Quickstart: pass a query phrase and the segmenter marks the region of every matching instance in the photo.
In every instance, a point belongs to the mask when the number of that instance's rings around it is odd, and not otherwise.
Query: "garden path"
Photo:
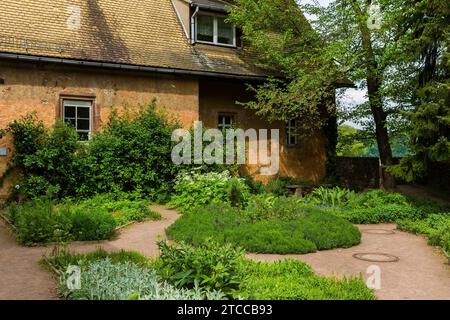
[[[250,254],[249,257],[261,261],[273,261],[288,258],[299,259],[311,265],[317,273],[324,275],[334,275],[338,276],[362,274],[366,276],[367,268],[372,265],[378,265],[381,270],[381,289],[376,292],[379,299],[450,299],[450,266],[443,256],[427,244],[425,239],[414,235],[395,230],[394,224],[358,226],[363,234],[361,245],[346,249],[338,249],[303,255],[270,255]],[[48,247],[40,247],[28,248],[17,245],[11,233],[4,223],[0,219],[0,299],[57,299],[55,283],[50,274],[39,267],[38,262],[42,256],[51,252],[54,248]],[[123,249],[137,251],[147,256],[153,257],[158,255],[157,240],[164,238],[164,230],[180,216],[177,212],[156,205],[152,209],[162,214],[162,221],[150,221],[133,225],[121,231],[117,239],[110,241],[83,243],[73,243],[69,245],[70,251],[81,252],[89,252],[101,247],[109,251],[115,251]],[[388,263],[362,261],[356,259],[352,256],[358,253],[384,253],[397,256],[400,261]],[[379,230],[388,230],[386,234]]]
[[[0,219],[0,300],[12,299],[17,300],[52,300],[57,298],[55,282],[50,273],[44,270],[39,266],[39,262],[43,256],[49,254],[55,248],[51,247],[24,247],[17,244],[11,231],[2,219]],[[121,230],[117,238],[111,241],[91,242],[74,242],[69,245],[70,251],[81,253],[93,251],[100,247],[108,251],[129,250],[137,251],[149,257],[153,257],[158,255],[157,241],[164,238],[166,228],[172,224],[180,215],[174,211],[168,210],[161,206],[156,206],[151,208],[161,213],[162,217],[161,221],[149,221],[136,224]]]

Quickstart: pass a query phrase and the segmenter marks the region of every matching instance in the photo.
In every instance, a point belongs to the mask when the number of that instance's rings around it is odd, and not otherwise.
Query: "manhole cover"
[[[381,253],[357,253],[359,254],[354,254],[353,257],[360,260],[372,262],[398,262],[399,258],[395,256],[387,254]]]
[[[391,235],[396,233],[392,230],[380,229],[367,229],[362,231],[363,233],[372,234],[387,235]]]

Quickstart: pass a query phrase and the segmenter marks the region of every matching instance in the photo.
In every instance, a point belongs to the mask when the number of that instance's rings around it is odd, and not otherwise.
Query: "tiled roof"
[[[247,76],[264,76],[263,72],[252,65],[252,59],[241,50],[208,46],[191,45],[186,37],[170,0],[0,0],[0,52],[93,61],[185,70]],[[81,14],[81,24],[78,30],[75,21],[78,9]],[[212,0],[195,0],[207,2]]]

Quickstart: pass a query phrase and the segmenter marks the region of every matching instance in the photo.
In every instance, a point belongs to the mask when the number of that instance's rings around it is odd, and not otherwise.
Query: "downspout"
[[[199,11],[199,6],[196,6],[195,12],[193,14],[191,18],[191,37],[190,42],[191,44],[195,44],[195,32],[196,34],[195,25],[195,19]]]

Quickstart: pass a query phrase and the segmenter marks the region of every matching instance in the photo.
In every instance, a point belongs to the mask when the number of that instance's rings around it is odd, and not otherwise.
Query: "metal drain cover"
[[[363,233],[371,234],[386,235],[390,235],[395,234],[395,231],[391,230],[383,229],[365,229],[367,230],[362,230]]]
[[[397,257],[389,254],[379,253],[358,253],[353,255],[354,258],[365,261],[374,262],[398,262],[400,259]]]

